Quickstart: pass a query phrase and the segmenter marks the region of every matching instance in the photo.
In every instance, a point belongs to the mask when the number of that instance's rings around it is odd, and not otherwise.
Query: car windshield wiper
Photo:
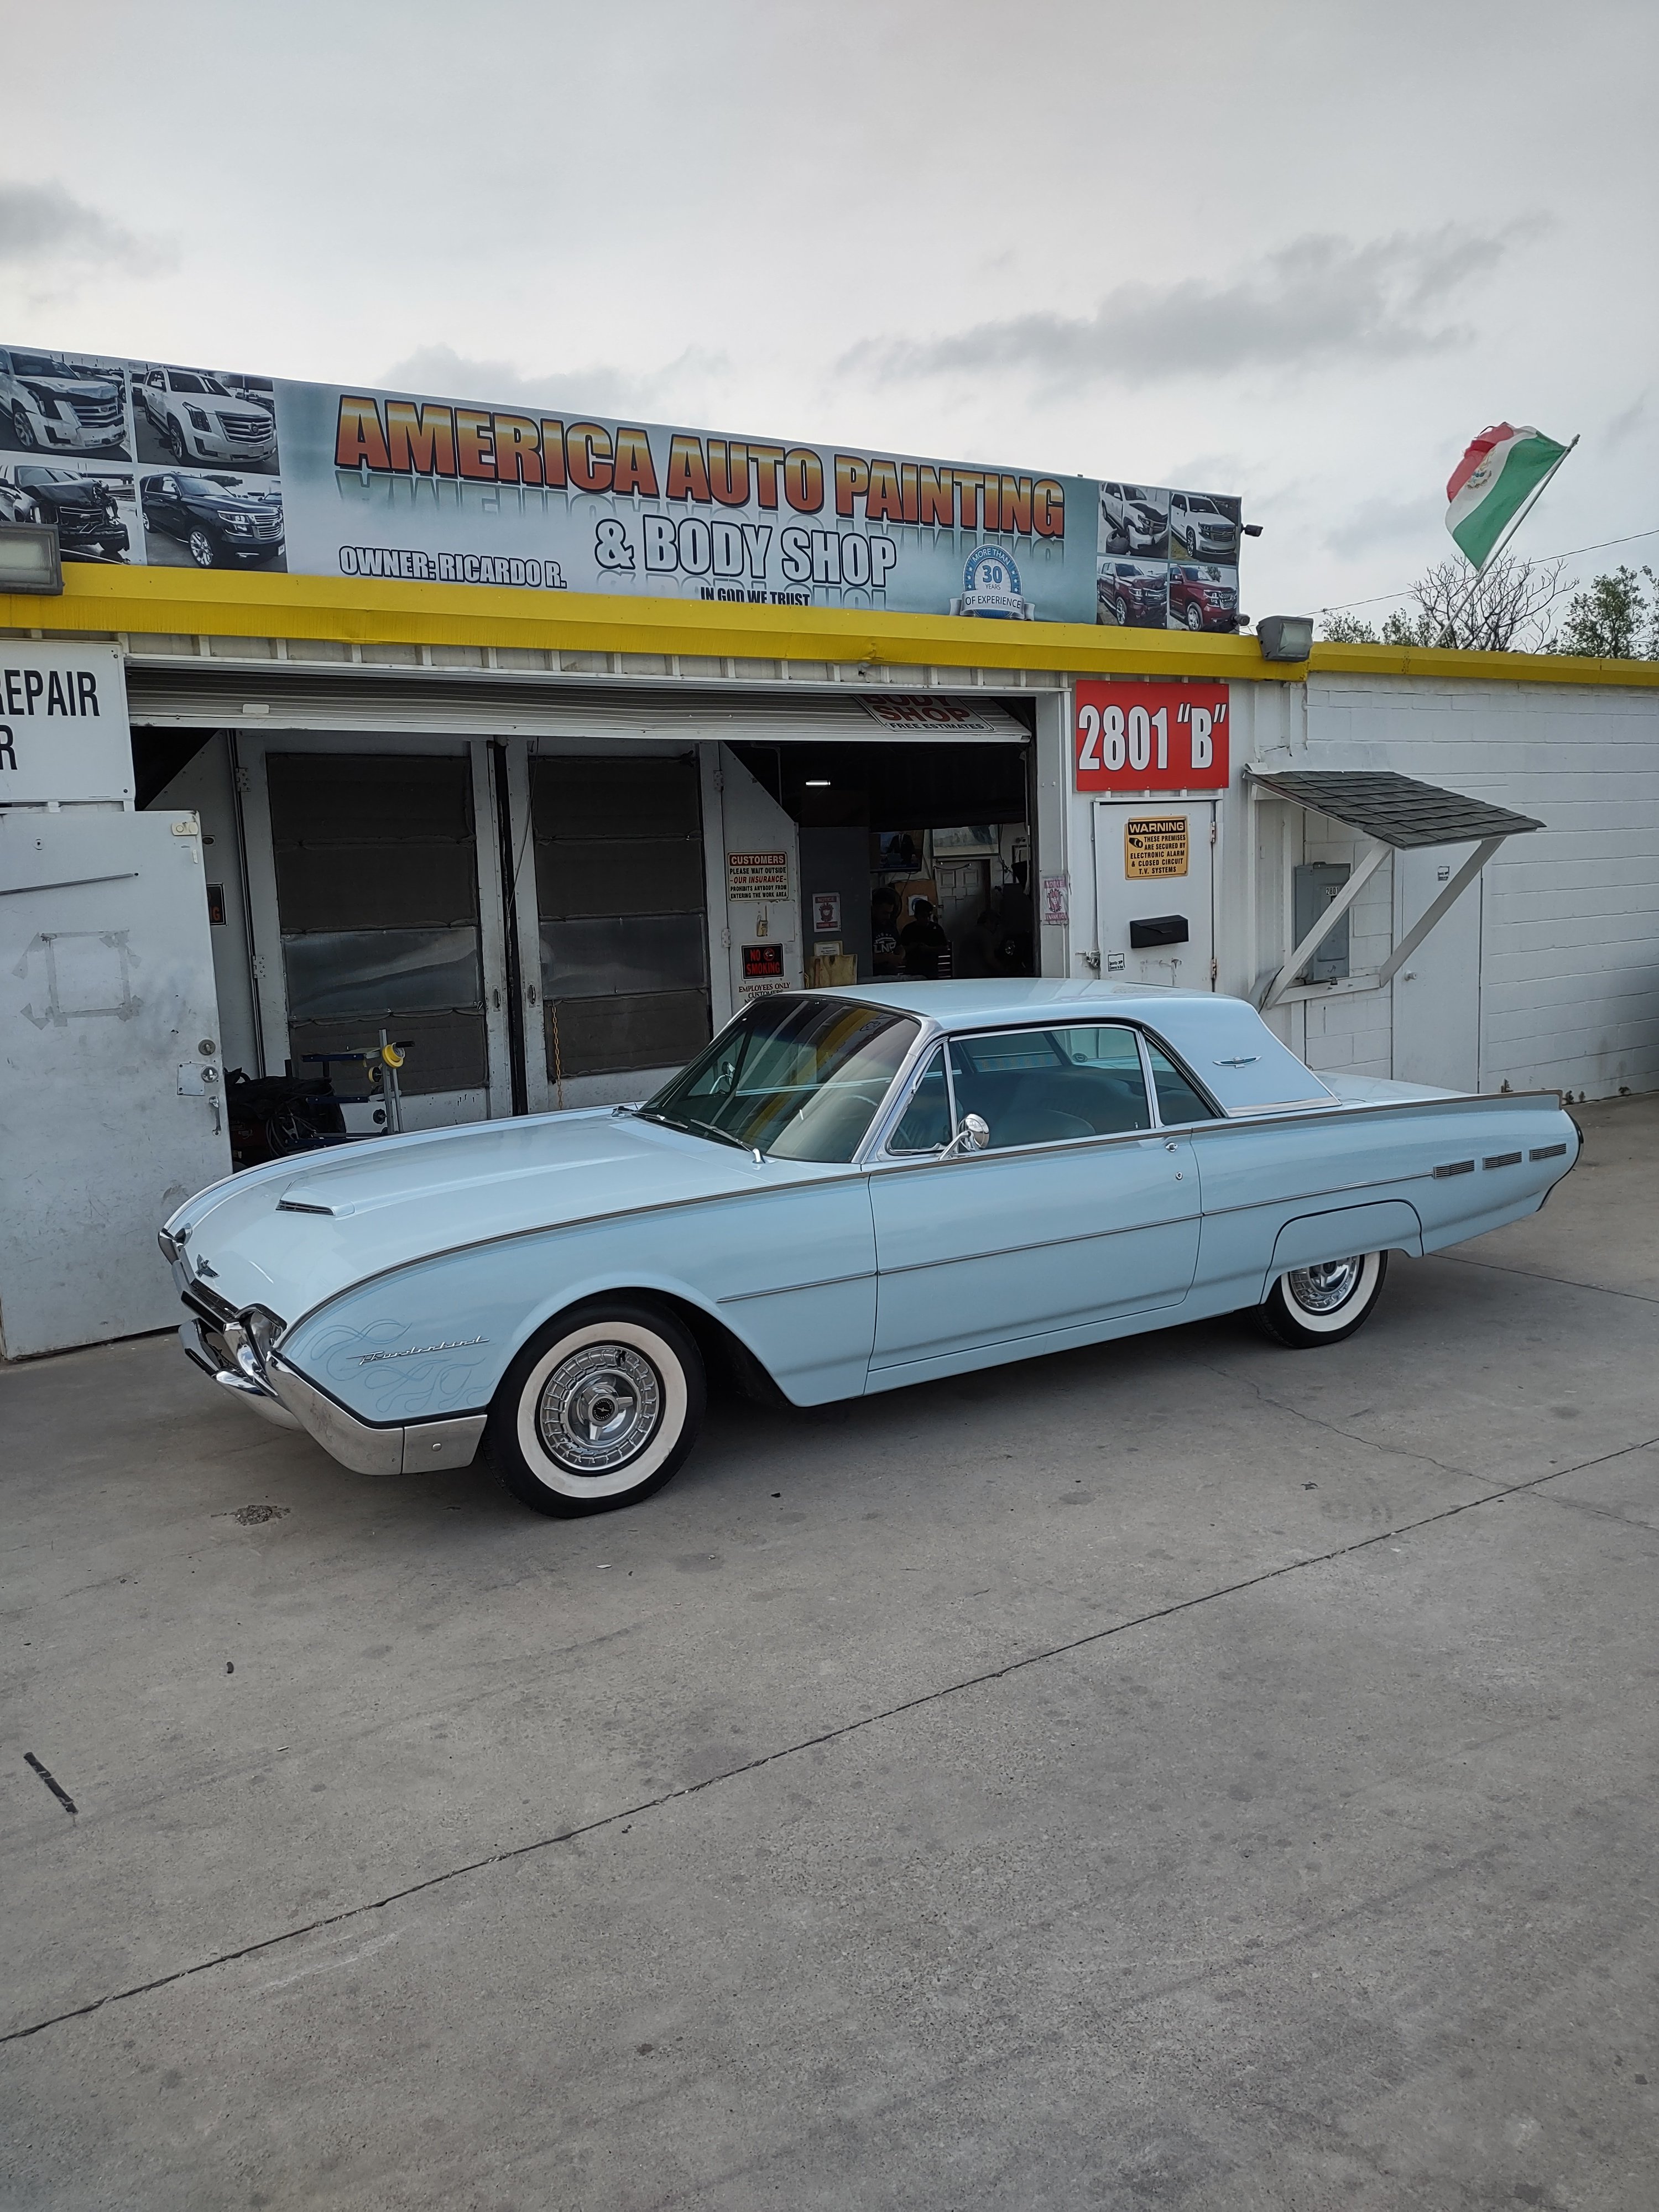
[[[747,1152],[756,1148],[714,1125],[678,1119],[642,1107],[637,1109],[638,1116],[679,1132],[712,1139]]]

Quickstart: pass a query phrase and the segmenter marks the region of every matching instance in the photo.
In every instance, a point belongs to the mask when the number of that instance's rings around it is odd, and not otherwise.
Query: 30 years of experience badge
[[[963,593],[951,603],[951,614],[1001,619],[1036,620],[1035,606],[1022,595],[1019,571],[1009,554],[994,546],[979,546],[971,552],[965,564]]]

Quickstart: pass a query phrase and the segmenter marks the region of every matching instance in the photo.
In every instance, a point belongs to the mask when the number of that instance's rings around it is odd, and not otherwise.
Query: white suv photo
[[[124,453],[125,435],[125,394],[120,373],[74,365],[59,357],[14,349],[0,349],[0,426],[9,430],[13,446],[26,453]]]
[[[1227,515],[1213,499],[1203,495],[1177,492],[1171,496],[1170,516],[1170,539],[1192,558],[1228,562],[1237,559],[1238,524]]]
[[[149,370],[135,386],[136,395],[152,425],[180,464],[194,460],[254,464],[274,460],[276,451],[275,417],[269,406],[236,397],[226,384],[207,372],[159,367]]]

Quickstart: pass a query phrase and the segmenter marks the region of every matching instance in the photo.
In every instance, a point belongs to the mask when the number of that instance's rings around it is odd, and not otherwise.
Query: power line
[[[1570,559],[1589,551],[1604,550],[1659,535],[1659,526],[1589,545],[1531,557],[1537,560]],[[1409,597],[1412,587],[1408,586],[1401,590],[1351,602],[1339,603],[1317,608],[1314,611],[1322,614],[1346,611],[1355,607]]]

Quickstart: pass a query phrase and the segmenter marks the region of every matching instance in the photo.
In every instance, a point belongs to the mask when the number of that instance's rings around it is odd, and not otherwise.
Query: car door
[[[1155,1127],[1137,1034],[1125,1024],[1091,1024],[989,1032],[952,1039],[932,1056],[870,1176],[878,1264],[877,1329],[871,1364],[873,1388],[973,1363],[973,1356],[1043,1339],[1085,1340],[1127,1315],[1180,1305],[1192,1285],[1198,1249],[1198,1189],[1190,1139]],[[951,1150],[950,1140],[969,1112],[980,1115],[991,1129],[984,1151]]]
[[[150,495],[147,502],[147,515],[163,533],[177,538],[182,534],[184,521],[177,478],[170,473],[151,480]]]

